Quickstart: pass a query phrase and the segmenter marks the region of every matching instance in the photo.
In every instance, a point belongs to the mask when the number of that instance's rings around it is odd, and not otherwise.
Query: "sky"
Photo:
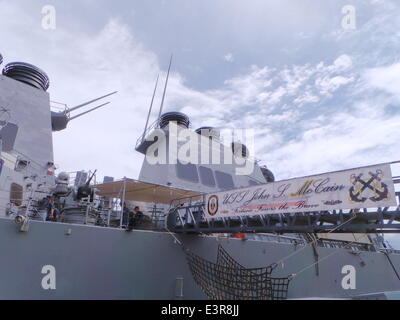
[[[110,98],[111,105],[71,122],[67,130],[54,134],[55,162],[62,171],[91,170],[98,169],[100,176],[137,178],[144,157],[133,150],[138,137],[142,134],[157,74],[164,82],[170,55],[175,54],[164,111],[181,111],[190,116],[192,127],[211,126],[256,130],[255,157],[271,169],[279,180],[288,178],[344,169],[384,162],[400,160],[400,140],[398,134],[400,123],[400,2],[396,0],[269,0],[158,0],[136,1],[78,0],[0,0],[0,50],[6,63],[13,61],[30,62],[45,70],[51,81],[49,92],[52,100],[72,106],[116,90],[119,94]],[[56,28],[48,31],[42,27],[42,7],[50,4],[56,9]],[[343,29],[343,7],[351,5],[355,10],[356,24],[354,29]],[[162,93],[159,89],[155,105],[160,103]],[[400,175],[400,168],[393,166],[394,175]]]

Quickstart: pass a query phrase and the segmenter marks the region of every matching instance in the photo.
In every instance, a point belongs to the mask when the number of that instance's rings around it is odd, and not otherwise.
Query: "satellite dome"
[[[200,127],[202,128],[198,128],[195,132],[200,135],[206,136],[212,138],[213,138],[216,140],[220,140],[220,131],[217,129],[213,127]]]
[[[275,181],[275,177],[273,173],[265,166],[264,166],[260,168],[263,175],[267,183],[273,182]]]

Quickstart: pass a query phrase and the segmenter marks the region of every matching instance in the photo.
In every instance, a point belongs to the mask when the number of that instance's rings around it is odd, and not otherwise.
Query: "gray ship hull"
[[[0,254],[2,258],[0,265],[0,299],[152,299],[156,300],[173,299],[207,299],[200,288],[194,281],[187,264],[184,252],[169,233],[146,231],[138,231],[128,232],[116,229],[31,221],[28,232],[20,232],[14,221],[7,219],[0,219]],[[356,255],[349,250],[320,247],[318,251],[320,259],[332,255],[318,264],[318,275],[315,265],[293,279],[289,287],[288,298],[324,297],[329,298],[343,298],[376,292],[400,291],[400,282],[393,268],[385,254],[378,252],[362,252]],[[286,243],[220,238],[192,235],[179,236],[179,238],[186,246],[199,255],[212,261],[215,259],[219,243],[240,263],[247,267],[259,267],[269,265],[304,247]],[[306,248],[288,260],[274,271],[273,276],[285,276],[296,273],[315,262],[315,257],[312,248]],[[50,264],[56,268],[56,290],[46,290],[42,288],[42,267]],[[343,290],[341,283],[343,278],[342,267],[349,264],[356,268],[356,290]],[[390,258],[395,268],[400,268],[400,255],[391,254]]]

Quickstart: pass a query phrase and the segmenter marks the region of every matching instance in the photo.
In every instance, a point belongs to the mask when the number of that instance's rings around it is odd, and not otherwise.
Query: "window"
[[[234,184],[233,179],[231,175],[220,171],[215,171],[215,174],[217,182],[219,188],[224,190],[233,189],[234,189]]]
[[[199,178],[196,165],[190,164],[183,164],[178,161],[176,168],[178,178],[189,181],[194,183],[198,183],[199,182]]]
[[[11,184],[10,195],[10,202],[15,205],[17,206],[21,206],[22,205],[23,195],[23,188],[21,185],[14,183]]]
[[[200,166],[199,169],[199,171],[201,182],[204,185],[212,187],[215,187],[215,181],[214,177],[213,172],[211,169],[206,167]]]

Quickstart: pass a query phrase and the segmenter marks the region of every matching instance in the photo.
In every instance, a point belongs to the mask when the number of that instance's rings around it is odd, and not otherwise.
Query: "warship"
[[[79,114],[72,114],[117,92],[111,93],[72,108],[54,109],[48,93],[49,79],[44,71],[28,63],[12,62],[4,66],[0,81],[1,172],[0,179],[0,299],[53,299],[194,300],[349,299],[400,299],[400,251],[393,249],[384,237],[385,233],[398,232],[400,224],[399,193],[394,190],[391,205],[365,209],[361,204],[344,209],[304,210],[299,208],[293,212],[267,213],[208,218],[207,211],[215,214],[221,203],[213,202],[220,193],[229,190],[237,193],[248,188],[274,186],[275,178],[272,172],[252,158],[247,147],[238,141],[228,146],[220,141],[218,129],[207,127],[192,131],[204,142],[213,141],[221,153],[230,153],[243,159],[242,165],[251,164],[252,172],[242,175],[235,174],[239,164],[210,164],[176,163],[152,164],[146,156],[138,179],[105,177],[101,184],[97,179],[97,171],[59,172],[55,165],[52,133],[67,129],[69,122],[108,104],[103,103]],[[135,145],[136,152],[147,154],[157,139],[148,139],[155,132],[163,132],[167,138],[173,128],[191,130],[189,116],[178,112],[162,113],[168,78],[157,120],[149,125],[157,84],[155,89],[144,132]],[[131,231],[124,212],[138,205],[144,213]],[[367,182],[356,180],[365,184],[357,190],[356,197],[369,188],[375,191],[384,186],[379,175]],[[394,186],[400,182],[400,177],[389,177]],[[326,204],[335,206],[339,201]],[[171,146],[166,143],[167,153]]]

